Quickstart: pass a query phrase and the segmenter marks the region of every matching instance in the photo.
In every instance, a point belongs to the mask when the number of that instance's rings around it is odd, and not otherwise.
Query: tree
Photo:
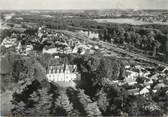
[[[87,116],[100,116],[101,114],[101,110],[100,112],[98,105],[97,107],[97,102],[92,102],[92,100],[88,97],[90,96],[87,96],[84,92],[84,90],[79,90],[78,96],[79,100],[83,107],[85,111]]]
[[[59,95],[55,102],[55,106],[57,111],[57,114],[61,116],[70,115],[74,114],[73,113],[73,107],[72,103],[70,103],[69,99],[65,91],[65,89],[61,89],[63,90],[60,90]],[[61,112],[58,112],[59,111]]]
[[[43,89],[38,89],[35,93],[35,90],[30,96],[29,100],[30,102],[33,101],[32,104],[33,102],[33,106],[32,108],[28,108],[27,111],[27,113],[30,113],[30,115],[34,115],[41,116],[51,115],[52,113],[51,114],[52,100],[53,100],[52,97],[53,94],[49,94],[48,91],[49,93],[49,89],[46,87],[41,88]]]
[[[126,32],[125,35],[125,41],[128,43],[132,42],[131,41],[131,36],[129,32]]]
[[[120,39],[119,43],[122,44],[125,42],[125,38],[124,34],[125,36],[125,32],[124,28],[120,27],[118,28],[119,36]]]
[[[1,55],[4,55],[7,51],[6,47],[3,45],[1,45],[0,48],[1,52],[0,50]]]
[[[99,78],[104,78],[104,77],[109,79],[112,80],[123,79],[125,75],[125,70],[122,62],[121,61],[116,59],[116,58],[105,57],[101,59],[100,62],[100,63],[97,69],[96,73],[96,77]]]
[[[6,29],[4,30],[2,30],[1,35],[0,44],[2,42],[4,38],[9,37],[10,37],[13,32],[11,31],[13,30]]]
[[[103,89],[99,91],[96,95],[98,97],[97,102],[99,107],[103,114],[105,114],[107,111],[107,107],[108,109],[109,103],[107,98],[107,94],[103,91]]]
[[[139,77],[141,76],[137,77],[136,81],[137,81],[138,84],[143,84],[145,80],[145,78],[143,77]]]
[[[49,114],[48,110],[46,110],[50,107],[48,107],[51,99],[51,95],[49,94],[48,93],[49,89],[46,89],[44,86],[41,90],[42,85],[43,86],[41,80],[36,80],[34,74],[35,74],[34,69],[34,64],[31,64],[35,62],[35,61],[30,59],[29,61],[29,59],[25,61],[24,60],[19,64],[22,64],[18,66],[14,66],[19,69],[20,69],[20,73],[15,74],[17,78],[17,85],[16,90],[13,95],[12,104],[13,102],[14,107],[12,110],[13,115],[33,115],[37,114],[38,115]],[[35,100],[35,98],[38,98],[38,100]],[[44,109],[43,110],[43,111],[40,110]],[[21,110],[22,108],[22,112]]]
[[[35,35],[36,34],[38,29],[36,28],[28,28],[25,30],[25,34],[28,35]]]
[[[34,75],[35,79],[39,80],[39,82],[45,79],[46,79],[46,71],[44,67],[43,67],[37,60],[35,64],[34,62]]]
[[[159,105],[163,113],[168,114],[168,94],[166,92],[168,89],[167,87],[163,88],[162,88],[157,91],[157,92],[152,95],[152,99]]]
[[[168,64],[168,33],[166,36],[166,61]]]
[[[136,100],[138,109],[140,112],[138,116],[145,116],[143,115],[150,116],[161,116],[162,114],[161,110],[157,103],[153,101],[150,95],[146,95],[145,97],[141,96],[140,97],[136,97],[135,102]]]
[[[113,84],[114,85],[109,86],[111,87],[107,87],[103,90],[107,93],[107,100],[109,101],[109,105],[107,111],[108,115],[113,115],[117,116],[121,115],[125,110],[126,112],[125,108],[128,102],[127,103],[128,96],[127,92],[124,88]]]
[[[131,39],[131,44],[133,44],[134,46],[136,38],[136,33],[134,31],[130,31]]]
[[[41,65],[45,68],[47,68],[48,65],[49,67],[49,64],[51,61],[52,56],[49,54],[42,54],[44,55],[40,55],[36,57],[36,58]]]
[[[12,101],[13,104],[15,104],[15,106],[12,110],[12,114],[15,115],[19,115],[17,114],[21,115],[25,115],[26,108],[25,107],[25,103],[23,101],[19,102]]]
[[[96,71],[98,66],[99,66],[99,62],[101,58],[102,57],[97,55],[93,56],[86,55],[84,56],[79,57],[75,59],[74,58],[74,63],[77,64],[78,69],[81,74],[81,80],[77,82],[77,87],[82,88],[80,89],[84,89],[86,94],[92,97],[96,92],[96,88],[94,84],[95,81],[96,83],[95,72]]]
[[[33,103],[30,99],[29,101],[29,96],[34,92],[32,91],[36,91],[39,87],[39,83],[37,81],[27,80],[30,78],[26,78],[26,80],[22,80],[22,82],[17,83],[19,84],[16,91],[14,92],[12,101],[11,101],[13,105],[12,114],[15,115],[23,115],[21,116],[25,115],[23,116],[27,115],[31,115],[36,114],[31,111],[28,111],[29,108],[32,108],[33,104],[32,106]]]

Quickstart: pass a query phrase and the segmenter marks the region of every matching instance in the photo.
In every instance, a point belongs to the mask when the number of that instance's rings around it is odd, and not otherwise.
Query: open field
[[[139,25],[144,25],[153,24],[168,25],[168,22],[154,22],[150,23],[148,22],[138,21],[134,19],[130,18],[113,18],[115,19],[111,18],[109,19],[93,19],[96,21],[100,23],[113,23],[124,24]]]

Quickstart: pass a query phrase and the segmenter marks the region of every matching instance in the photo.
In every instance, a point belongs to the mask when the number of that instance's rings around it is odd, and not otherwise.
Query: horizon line
[[[35,9],[37,8],[34,8],[30,9],[0,9],[2,11],[8,11],[12,10],[13,11],[17,11],[21,10],[24,11],[22,10],[26,11],[30,10],[28,11],[33,10],[40,10],[38,11],[43,10],[49,10],[51,11],[56,10],[79,10],[77,11],[82,10],[134,10],[134,8],[95,8],[89,9],[91,8],[85,9],[77,9],[79,8],[69,9],[64,8],[62,9],[37,9],[39,8]],[[140,10],[168,10],[168,9],[154,8],[142,8],[140,9],[136,9],[137,11]]]

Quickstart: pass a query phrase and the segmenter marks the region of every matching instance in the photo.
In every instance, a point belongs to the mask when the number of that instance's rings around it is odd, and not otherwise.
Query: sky
[[[75,9],[168,9],[168,0],[0,0],[0,9],[12,10],[37,9]]]

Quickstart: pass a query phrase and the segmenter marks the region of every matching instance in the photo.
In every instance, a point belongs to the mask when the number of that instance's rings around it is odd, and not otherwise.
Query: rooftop
[[[68,71],[71,73],[74,72],[76,72],[77,68],[77,66],[75,65],[59,65],[57,66],[49,66],[48,71],[46,72],[50,73],[48,72],[54,73],[58,73]]]

